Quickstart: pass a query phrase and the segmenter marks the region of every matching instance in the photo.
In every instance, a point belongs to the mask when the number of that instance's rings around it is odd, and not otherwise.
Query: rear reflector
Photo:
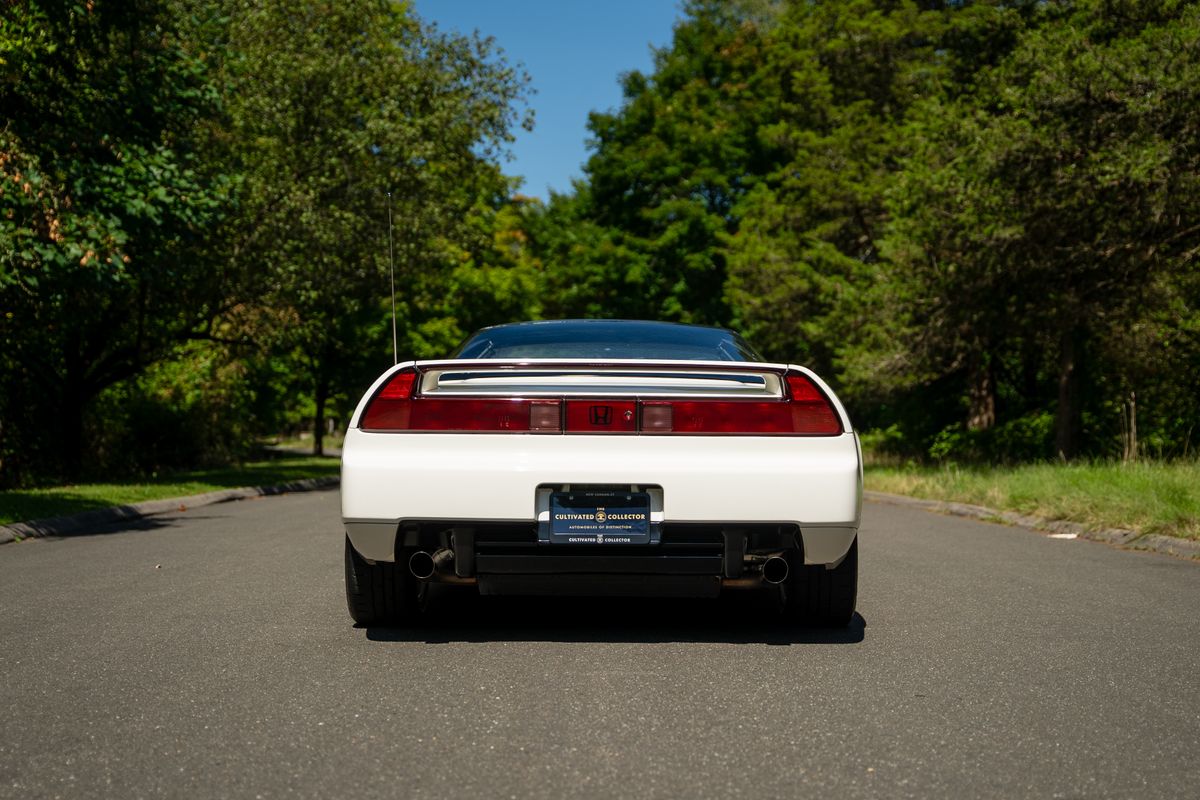
[[[673,411],[672,404],[668,402],[648,402],[642,404],[642,416],[641,429],[645,432],[670,432],[673,428]]]
[[[530,413],[530,431],[545,431],[557,433],[562,430],[562,423],[561,402],[557,400],[536,400],[531,402]]]
[[[408,369],[395,374],[367,405],[360,427],[369,431],[508,432],[525,433],[627,433],[693,435],[838,435],[843,430],[840,418],[826,395],[803,373],[790,372],[785,375],[786,397],[776,400],[677,400],[595,399],[543,399],[421,396],[417,390],[417,372]]]

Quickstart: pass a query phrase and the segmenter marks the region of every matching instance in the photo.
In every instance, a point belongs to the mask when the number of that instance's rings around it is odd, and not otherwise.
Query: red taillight
[[[800,373],[790,373],[785,377],[789,396],[783,401],[649,401],[642,403],[642,433],[687,434],[799,435],[835,435],[843,432],[840,419],[829,401],[809,378]]]
[[[361,427],[369,431],[475,431],[545,433],[628,433],[694,435],[837,435],[843,431],[841,421],[830,401],[806,375],[792,372],[785,375],[786,397],[779,400],[647,400],[574,399],[564,402],[557,399],[482,398],[421,396],[417,390],[417,372],[410,370],[397,372],[371,400],[363,415]]]
[[[669,407],[671,419],[669,428],[660,423],[650,427],[644,425],[643,431],[680,434],[780,434],[793,433],[791,411],[788,403],[776,401],[766,402],[740,401],[676,401],[672,402],[647,402],[644,406],[644,419],[648,413],[652,422],[665,414],[664,406]]]
[[[808,377],[800,373],[787,373],[786,380],[790,395],[789,402],[792,412],[793,432],[797,434],[818,435],[835,435],[843,432],[841,421],[830,401]]]
[[[364,413],[361,425],[365,430],[409,430],[413,388],[417,376],[415,371],[402,371],[395,374],[384,386],[369,403]]]
[[[443,399],[421,398],[413,401],[409,430],[426,431],[502,431],[525,432],[530,430],[531,405],[528,401],[505,399],[484,399],[450,398]]]
[[[371,431],[435,431],[562,432],[561,400],[529,400],[502,398],[438,398],[415,396],[417,372],[401,371],[392,377],[369,403],[363,415],[361,428]]]

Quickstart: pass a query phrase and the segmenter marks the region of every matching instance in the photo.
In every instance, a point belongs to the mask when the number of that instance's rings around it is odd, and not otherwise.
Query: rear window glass
[[[761,357],[738,334],[718,328],[658,322],[580,320],[524,323],[487,328],[471,336],[451,357],[460,359],[579,358],[586,359],[654,359],[732,361],[761,361]]]

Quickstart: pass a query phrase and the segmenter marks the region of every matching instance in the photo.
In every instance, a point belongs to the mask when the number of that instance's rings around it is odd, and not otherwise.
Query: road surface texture
[[[861,537],[860,619],[845,633],[785,630],[762,618],[771,609],[745,596],[719,601],[548,601],[442,596],[436,621],[420,630],[355,629],[345,613],[337,490],[212,505],[92,535],[5,545],[0,556],[0,797],[717,797],[971,797],[1112,798],[1195,797],[1200,778],[1200,564],[884,505],[868,505]]]

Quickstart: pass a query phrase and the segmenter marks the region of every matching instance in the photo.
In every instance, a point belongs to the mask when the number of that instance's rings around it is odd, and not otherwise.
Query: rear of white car
[[[845,625],[853,614],[857,572],[857,534],[861,502],[860,450],[846,413],[828,386],[804,367],[748,361],[607,357],[603,358],[486,358],[407,362],[387,371],[367,392],[354,414],[343,446],[342,509],[346,532],[347,595],[351,614],[359,624],[397,623],[418,613],[428,584],[442,582],[473,586],[486,594],[715,596],[724,590],[762,588],[778,592],[790,617],[815,624]]]

